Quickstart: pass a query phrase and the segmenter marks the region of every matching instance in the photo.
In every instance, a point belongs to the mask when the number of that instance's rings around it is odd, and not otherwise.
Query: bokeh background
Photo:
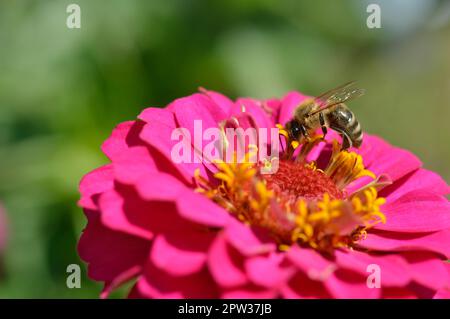
[[[117,123],[135,118],[142,109],[149,106],[163,106],[175,98],[193,93],[201,86],[222,92],[232,97],[249,96],[259,98],[280,97],[290,90],[298,90],[313,95],[350,80],[355,80],[368,91],[364,97],[351,104],[366,131],[380,135],[394,144],[413,151],[423,160],[425,167],[436,171],[450,181],[450,106],[450,1],[427,0],[319,1],[224,0],[220,1],[176,0],[120,0],[22,1],[0,1],[0,199],[8,215],[9,237],[0,272],[0,298],[34,297],[49,298],[97,298],[101,287],[87,279],[85,266],[76,255],[76,243],[86,222],[83,213],[77,206],[79,181],[85,173],[107,161],[98,148]],[[66,266],[73,263],[82,264],[83,276],[80,289],[67,289],[66,284]],[[381,29],[368,29],[366,7],[370,2],[381,5]],[[68,29],[66,8],[71,2],[81,6],[81,29]]]

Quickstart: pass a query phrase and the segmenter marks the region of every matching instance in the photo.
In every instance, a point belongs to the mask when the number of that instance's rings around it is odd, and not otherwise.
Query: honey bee
[[[360,147],[362,143],[363,135],[360,124],[351,110],[343,103],[358,97],[364,94],[365,90],[354,87],[355,82],[350,82],[345,84],[324,93],[315,98],[309,99],[298,106],[294,112],[293,118],[286,125],[286,129],[291,139],[296,140],[300,140],[303,138],[310,139],[310,134],[320,127],[325,137],[329,128],[339,133],[343,137],[342,150],[352,147]]]

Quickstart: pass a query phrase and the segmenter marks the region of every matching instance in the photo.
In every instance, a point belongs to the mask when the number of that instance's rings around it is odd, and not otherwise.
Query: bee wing
[[[355,84],[355,81],[351,81],[327,91],[321,94],[315,98],[315,102],[316,100],[319,104],[320,101],[325,101],[338,92],[342,91],[343,90],[347,90]]]
[[[308,115],[312,115],[332,106],[343,103],[361,96],[365,93],[365,89],[356,88],[354,80],[338,87],[328,91],[320,95],[314,99],[314,102],[319,105],[318,109],[310,114]]]

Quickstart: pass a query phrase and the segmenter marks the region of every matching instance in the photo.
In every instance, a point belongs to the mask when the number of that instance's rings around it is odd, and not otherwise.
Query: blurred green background
[[[313,95],[350,80],[357,80],[368,92],[352,105],[366,131],[380,135],[392,143],[415,152],[423,161],[425,167],[436,171],[450,181],[450,125],[450,2],[433,0],[335,1],[305,1],[233,0],[211,1],[180,0],[144,1],[140,0],[4,1],[0,1],[0,200],[8,212],[10,234],[0,281],[0,297],[53,297],[60,298],[97,297],[101,286],[86,279],[85,265],[77,258],[76,243],[86,221],[82,212],[76,205],[78,198],[78,182],[85,173],[107,161],[98,148],[117,123],[135,118],[142,109],[149,106],[163,106],[175,98],[190,94],[200,86],[223,92],[231,97],[248,96],[259,98],[280,97],[290,90],[298,90]],[[66,284],[66,266],[73,263],[83,265],[82,289],[67,289]],[[71,2],[81,6],[81,29],[68,29],[66,8]],[[381,7],[381,29],[367,29],[368,3],[378,3]]]

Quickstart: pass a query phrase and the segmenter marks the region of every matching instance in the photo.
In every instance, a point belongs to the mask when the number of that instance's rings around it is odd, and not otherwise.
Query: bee
[[[303,138],[310,139],[310,134],[320,127],[323,133],[323,137],[325,137],[329,128],[339,133],[343,137],[342,150],[352,147],[360,147],[362,143],[363,135],[360,124],[353,113],[353,112],[343,103],[356,98],[364,94],[365,90],[354,87],[355,82],[350,82],[345,84],[324,93],[315,98],[308,99],[297,107],[294,112],[293,118],[286,124],[286,129],[291,139],[296,140],[300,140]]]

